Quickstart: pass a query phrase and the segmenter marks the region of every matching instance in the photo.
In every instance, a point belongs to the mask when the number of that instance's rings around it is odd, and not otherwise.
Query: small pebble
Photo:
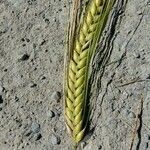
[[[54,112],[50,110],[50,111],[47,112],[47,116],[50,118],[51,118],[55,117],[55,113]]]
[[[34,137],[35,141],[40,140],[42,137],[41,133],[38,133],[34,135]]]
[[[30,87],[33,88],[37,86],[37,84],[35,83],[30,83]]]
[[[4,72],[7,72],[7,69],[4,69]]]
[[[34,123],[31,124],[31,131],[34,133],[38,133],[40,130],[40,125],[39,124],[34,122]]]
[[[55,145],[60,144],[60,142],[61,142],[59,137],[58,137],[53,134],[52,133],[51,139],[50,139],[52,144]]]
[[[145,136],[147,140],[150,140],[150,135],[146,134]]]
[[[99,144],[98,149],[101,150],[102,148],[101,144],[100,146]]]
[[[14,98],[16,102],[20,100],[19,99],[16,95],[15,98]]]
[[[138,53],[134,55],[136,56],[135,57],[139,59],[140,58],[141,58],[140,54]]]
[[[146,78],[146,79],[150,79],[150,74],[148,74]]]
[[[140,10],[138,10],[137,13],[138,15],[142,15],[142,11]]]
[[[47,23],[51,22],[49,20],[49,19],[46,18],[45,21]]]
[[[128,93],[124,91],[122,94],[122,99],[126,99],[129,95]]]
[[[148,149],[148,143],[145,143],[144,146],[144,150],[147,149]]]
[[[54,92],[53,92],[51,96],[51,100],[58,101],[61,97],[61,96],[60,92],[56,91]]]
[[[47,78],[44,76],[40,79],[43,80]]]
[[[129,115],[130,118],[136,118],[136,115],[132,112],[130,112]]]
[[[26,38],[26,41],[29,42],[30,42],[30,39]]]

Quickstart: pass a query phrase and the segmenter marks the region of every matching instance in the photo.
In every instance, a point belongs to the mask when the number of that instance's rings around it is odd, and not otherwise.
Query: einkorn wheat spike
[[[86,104],[87,95],[88,71],[91,58],[97,46],[97,44],[104,27],[105,27],[109,12],[111,10],[115,0],[90,0],[88,4],[84,15],[82,21],[80,24],[78,31],[76,32],[74,36],[75,36],[73,43],[73,45],[70,53],[71,53],[67,66],[67,71],[65,81],[64,91],[65,97],[65,116],[67,127],[71,133],[73,140],[77,143],[81,141],[83,139],[87,123],[86,119],[88,114],[86,113],[87,103]]]

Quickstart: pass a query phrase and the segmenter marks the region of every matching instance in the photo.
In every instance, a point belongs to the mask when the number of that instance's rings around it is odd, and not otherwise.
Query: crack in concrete
[[[119,62],[118,65],[115,67],[118,68],[120,66],[126,55],[127,51],[127,47],[133,38],[139,27],[140,26],[144,16],[144,11],[145,13],[146,7],[148,5],[146,5],[142,13],[142,15],[134,31],[133,32],[133,33],[127,42],[125,46],[125,51],[122,55],[120,59],[120,60],[117,61]],[[126,5],[127,3],[128,0],[126,1]]]
[[[139,150],[140,149],[141,139],[142,141],[141,132],[143,124],[143,117],[142,119],[143,113],[143,98],[142,96],[141,102],[140,113],[138,115],[139,125],[137,131],[139,141],[138,142],[136,148],[136,150]]]

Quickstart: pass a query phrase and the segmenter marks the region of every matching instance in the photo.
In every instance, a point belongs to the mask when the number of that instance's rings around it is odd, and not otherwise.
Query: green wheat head
[[[87,124],[87,118],[88,116],[86,108],[87,108],[87,91],[88,77],[89,65],[92,57],[96,48],[102,32],[104,27],[105,27],[106,23],[110,10],[111,10],[115,0],[90,0],[87,6],[83,17],[79,24],[75,25],[79,28],[75,32],[73,40],[74,39],[72,48],[69,50],[71,55],[69,56],[69,60],[65,62],[67,62],[67,69],[65,69],[66,73],[64,90],[65,98],[64,108],[67,127],[68,128],[75,143],[79,142],[83,139],[85,132]]]

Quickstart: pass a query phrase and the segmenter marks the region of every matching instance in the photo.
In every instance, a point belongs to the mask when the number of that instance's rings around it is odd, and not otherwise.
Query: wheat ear
[[[98,41],[106,22],[107,17],[113,5],[114,1],[115,0],[91,0],[88,5],[83,18],[82,21],[79,26],[78,33],[76,33],[74,40],[75,40],[71,51],[71,55],[68,62],[67,75],[65,79],[65,115],[67,127],[71,133],[73,140],[77,143],[82,140],[86,127],[87,123],[86,120],[88,114],[86,114],[86,110],[87,88],[88,70],[91,57],[96,48]]]

